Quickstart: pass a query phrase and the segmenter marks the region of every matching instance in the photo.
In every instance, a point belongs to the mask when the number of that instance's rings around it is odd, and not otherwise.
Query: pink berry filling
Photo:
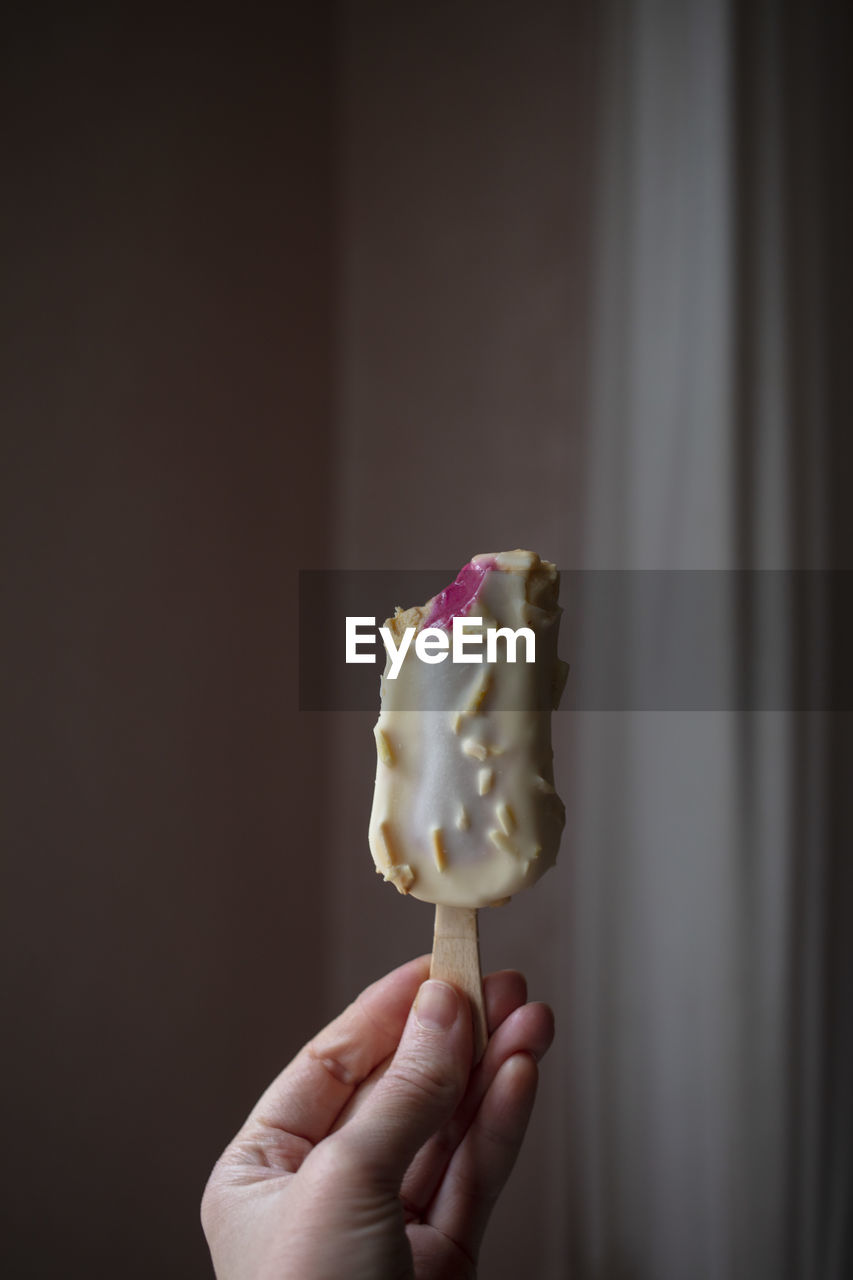
[[[454,616],[464,616],[476,600],[486,576],[493,566],[494,561],[469,562],[461,569],[454,582],[435,596],[432,609],[423,626],[450,629]]]

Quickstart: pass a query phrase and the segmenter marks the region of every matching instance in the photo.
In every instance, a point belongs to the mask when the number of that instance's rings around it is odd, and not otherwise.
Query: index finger
[[[421,956],[402,965],[369,986],[336,1018],[306,1044],[263,1094],[249,1116],[242,1132],[256,1126],[277,1129],[315,1144],[328,1134],[337,1117],[361,1082],[397,1047],[410,1009],[421,983],[428,977],[430,956]]]

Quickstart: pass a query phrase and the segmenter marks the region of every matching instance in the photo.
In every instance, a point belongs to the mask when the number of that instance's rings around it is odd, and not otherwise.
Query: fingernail
[[[458,996],[451,986],[441,981],[427,980],[420,988],[415,1004],[415,1013],[417,1020],[422,1027],[431,1030],[446,1031],[454,1024],[458,1010]]]

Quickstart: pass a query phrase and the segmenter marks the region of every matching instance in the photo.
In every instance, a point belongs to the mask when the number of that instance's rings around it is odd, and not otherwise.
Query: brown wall
[[[332,388],[333,40],[324,5],[188,20],[179,10],[137,21],[116,5],[88,17],[78,9],[35,12],[4,37],[2,438],[4,599],[2,826],[6,966],[3,1274],[11,1276],[207,1277],[211,1272],[198,1221],[198,1201],[213,1159],[261,1089],[329,1009],[323,949],[313,944],[323,913],[324,859],[316,819],[324,767],[321,728],[296,711],[296,571],[326,562]]]
[[[377,883],[365,839],[373,775],[372,716],[298,713],[296,687],[296,570],[311,567],[456,567],[475,552],[527,545],[567,566],[577,563],[592,161],[590,13],[564,6],[368,4],[305,6],[192,23],[174,10],[167,25],[111,14],[36,19],[12,33],[4,50],[3,375],[4,741],[2,836],[8,984],[4,1271],[14,1276],[209,1276],[197,1213],[211,1163],[263,1086],[314,1029],[378,974],[430,945],[431,911]],[[489,1276],[562,1275],[565,1257],[564,1089],[565,1031],[543,1077],[541,1107],[486,1255]],[[568,857],[547,888],[483,922],[485,965],[526,969],[533,994],[561,1006],[567,993],[556,966],[570,876]],[[556,741],[566,790],[569,751],[562,724]]]

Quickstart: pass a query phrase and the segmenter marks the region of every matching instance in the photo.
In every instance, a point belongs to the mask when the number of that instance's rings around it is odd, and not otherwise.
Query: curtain
[[[688,573],[660,576],[653,570],[725,571],[729,697],[716,709],[612,714],[579,721],[579,837],[574,939],[566,942],[566,965],[575,975],[574,1133],[566,1158],[576,1196],[567,1230],[575,1272],[583,1276],[840,1277],[850,1273],[850,1069],[849,824],[831,780],[849,761],[849,709],[829,668],[844,586],[818,571],[849,561],[849,543],[840,538],[828,471],[839,451],[832,273],[846,261],[833,229],[849,192],[834,146],[845,115],[836,115],[841,31],[822,6],[610,3],[603,22],[594,342],[585,556],[591,565],[634,569],[643,607],[627,611],[619,641],[639,653],[652,591],[660,653]],[[629,660],[628,690],[646,678]]]

